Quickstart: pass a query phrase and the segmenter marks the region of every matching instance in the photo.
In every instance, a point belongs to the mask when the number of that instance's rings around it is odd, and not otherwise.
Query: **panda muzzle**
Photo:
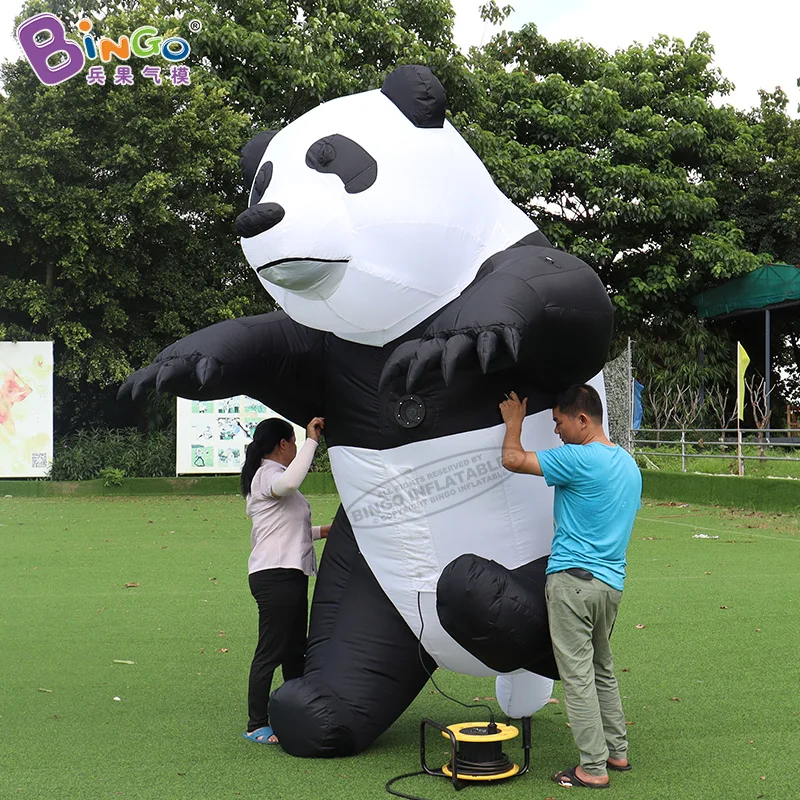
[[[327,299],[336,291],[344,277],[348,263],[347,259],[289,258],[271,262],[255,270],[263,280],[310,299]]]

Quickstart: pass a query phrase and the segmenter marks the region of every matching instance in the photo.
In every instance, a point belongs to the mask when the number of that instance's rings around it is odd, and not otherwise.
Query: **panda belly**
[[[549,553],[553,534],[553,494],[542,478],[510,473],[502,467],[501,454],[505,425],[412,443],[383,451],[338,445],[328,450],[334,477],[359,547],[380,585],[438,665],[466,674],[487,675],[496,674],[461,647],[441,628],[436,610],[436,586],[443,569],[457,556],[471,552],[513,569]],[[549,410],[525,418],[521,440],[526,450],[550,448],[561,443],[553,433],[552,414]]]

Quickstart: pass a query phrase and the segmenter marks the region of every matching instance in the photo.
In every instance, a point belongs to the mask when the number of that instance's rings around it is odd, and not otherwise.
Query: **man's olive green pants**
[[[625,719],[618,686],[614,673],[612,654],[609,639],[623,593],[596,579],[584,580],[565,572],[547,575],[546,595],[550,629],[554,652],[563,687],[567,715],[575,742],[579,750],[581,767],[590,775],[603,776],[607,774],[607,758],[626,759],[628,747]]]

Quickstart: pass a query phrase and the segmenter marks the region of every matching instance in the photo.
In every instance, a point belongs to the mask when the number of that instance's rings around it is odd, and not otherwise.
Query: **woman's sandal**
[[[552,780],[560,786],[566,788],[582,787],[594,789],[605,789],[609,788],[609,782],[603,783],[591,783],[583,781],[577,776],[576,771],[577,767],[572,768],[559,772],[552,776]]]
[[[242,733],[243,738],[256,743],[269,744],[275,745],[278,744],[277,737],[274,741],[270,741],[270,737],[276,736],[271,726],[264,726],[253,731]]]

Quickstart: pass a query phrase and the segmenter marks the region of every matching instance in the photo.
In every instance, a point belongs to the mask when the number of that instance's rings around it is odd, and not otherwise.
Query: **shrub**
[[[331,472],[330,464],[326,440],[322,436],[318,444],[310,470],[310,472]]]
[[[174,477],[176,461],[175,431],[155,432],[143,434],[132,428],[113,430],[82,430],[59,438],[55,440],[53,462],[48,478],[55,481],[76,481],[103,478],[107,485],[119,485],[124,477]],[[311,472],[331,472],[326,443],[323,437],[318,448],[311,468]]]
[[[113,467],[109,467],[101,470],[98,474],[98,478],[104,481],[104,486],[109,487],[122,485],[125,477],[125,471]]]
[[[130,428],[114,430],[82,430],[57,439],[54,444],[53,463],[48,477],[52,480],[61,481],[89,480],[101,477],[107,480],[119,480],[123,477],[158,477],[175,476],[175,432],[158,432],[143,434]]]

